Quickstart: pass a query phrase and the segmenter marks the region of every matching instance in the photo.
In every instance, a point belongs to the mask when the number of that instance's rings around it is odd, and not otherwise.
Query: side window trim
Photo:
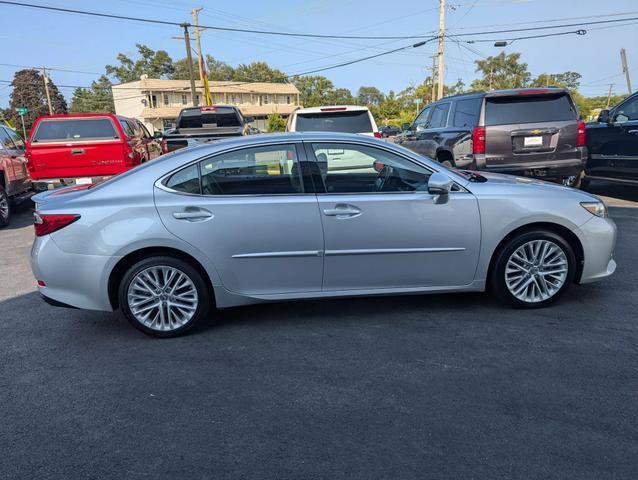
[[[302,142],[298,141],[288,141],[250,146],[246,146],[238,147],[222,151],[193,160],[173,170],[156,180],[154,185],[164,191],[178,195],[210,198],[259,197],[290,196],[302,196],[315,195],[314,188],[306,189],[306,183],[302,172],[303,164],[308,163]],[[275,147],[279,145],[291,145],[295,147],[297,158],[299,180],[303,191],[294,193],[230,194],[203,194],[201,167],[202,163],[216,156],[225,154],[249,148],[270,147]],[[194,163],[198,166],[200,194],[193,194],[172,189],[165,184],[176,173],[193,165]]]
[[[324,182],[321,178],[317,165],[317,161],[312,144],[334,144],[336,143],[346,145],[362,146],[384,151],[408,162],[411,164],[424,169],[428,171],[430,175],[436,172],[429,167],[419,163],[407,156],[389,149],[376,145],[372,146],[356,142],[346,141],[333,142],[322,140],[317,141],[303,140],[309,163],[314,164],[313,168],[311,169],[312,173],[313,184],[315,187],[316,195],[376,195],[409,194],[427,194],[427,191],[419,191],[415,190],[411,191],[360,192],[342,192],[332,193],[326,191]]]

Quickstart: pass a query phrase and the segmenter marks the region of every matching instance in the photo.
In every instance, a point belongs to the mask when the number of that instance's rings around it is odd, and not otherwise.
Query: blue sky
[[[277,0],[244,0],[240,2],[199,1],[195,4],[184,0],[112,0],[108,2],[59,0],[29,0],[39,4],[176,21],[191,21],[190,10],[193,6],[204,6],[200,19],[201,24],[327,34],[362,35],[396,35],[427,34],[438,28],[438,0],[424,0],[420,2],[389,2],[385,0]],[[135,43],[143,43],[155,49],[165,49],[175,59],[184,57],[184,42],[170,38],[180,35],[179,28],[41,11],[14,6],[0,5],[3,28],[0,34],[4,45],[1,63],[28,65],[42,65],[97,73],[91,74],[51,72],[52,79],[60,85],[87,85],[103,71],[106,63],[114,63],[118,52],[135,55]],[[607,26],[590,26],[586,36],[568,36],[518,41],[504,50],[520,52],[533,75],[573,70],[583,74],[581,91],[587,95],[606,95],[609,83],[614,83],[614,93],[626,93],[625,79],[621,72],[619,49],[626,48],[635,89],[638,84],[638,20],[631,25],[611,28]],[[203,51],[233,65],[260,60],[291,74],[341,62],[412,43],[405,40],[317,40],[207,31],[202,36]],[[638,18],[638,2],[631,0],[448,0],[446,23],[451,33],[502,29],[508,26],[529,27],[537,25],[529,22],[581,18],[558,23],[618,18],[610,15],[622,12]],[[321,73],[331,79],[336,86],[355,90],[362,85],[374,85],[386,92],[420,82],[427,74],[436,45],[432,43],[424,47]],[[469,84],[475,76],[473,62],[481,56],[493,55],[502,50],[489,43],[475,43],[468,49],[448,40],[446,50],[446,83],[454,83],[459,77]],[[16,67],[0,66],[0,80],[12,80]],[[7,106],[10,89],[5,83],[0,83],[0,106]],[[502,34],[475,38],[507,38],[514,34]],[[62,92],[70,99],[72,89],[62,88]]]

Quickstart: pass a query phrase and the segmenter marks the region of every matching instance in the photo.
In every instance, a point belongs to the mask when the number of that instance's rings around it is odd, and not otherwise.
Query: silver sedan
[[[213,310],[265,301],[368,295],[482,291],[488,288],[502,300],[518,308],[544,307],[556,299],[573,283],[593,282],[612,274],[617,267],[612,256],[617,232],[604,204],[595,196],[565,187],[524,178],[453,170],[396,145],[372,138],[343,134],[308,133],[251,136],[188,148],[159,158],[98,185],[73,187],[37,195],[32,267],[41,295],[51,304],[96,310],[121,310],[135,327],[155,336],[173,336],[186,332]]]

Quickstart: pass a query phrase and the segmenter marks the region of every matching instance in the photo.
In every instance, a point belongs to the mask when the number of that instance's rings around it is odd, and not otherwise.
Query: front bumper
[[[616,269],[616,263],[613,256],[617,235],[617,229],[614,221],[610,218],[594,217],[589,220],[579,228],[584,257],[583,269],[578,283],[584,284],[596,281],[612,275]]]
[[[31,252],[31,267],[36,280],[44,282],[45,286],[38,286],[39,293],[54,303],[70,307],[93,310],[113,311],[108,295],[108,273],[119,258],[107,256],[73,254],[62,251],[56,244],[51,235],[36,237]]]

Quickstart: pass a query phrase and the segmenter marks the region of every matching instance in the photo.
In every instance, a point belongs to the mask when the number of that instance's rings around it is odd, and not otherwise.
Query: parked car
[[[23,199],[27,199],[32,193],[32,184],[29,176],[25,154],[24,142],[20,136],[12,129],[0,124],[0,228],[8,225],[10,221],[12,203]]]
[[[589,156],[587,161],[585,182],[594,179],[633,184],[638,184],[638,92],[626,98],[620,103],[609,110],[602,110],[597,122],[587,124],[587,144],[589,152]]]
[[[192,107],[182,109],[177,120],[176,128],[165,131],[162,137],[165,151],[171,152],[189,146],[189,140],[201,142],[206,142],[231,137],[249,135],[254,133],[249,124],[254,121],[254,117],[244,117],[238,107],[223,105],[213,105],[215,106]]]
[[[374,119],[368,108],[363,106],[325,106],[323,107],[298,108],[289,116],[286,131],[291,132],[303,132],[318,131],[331,132],[354,133],[377,137],[380,138],[381,136]]]
[[[381,135],[382,138],[386,138],[391,137],[398,135],[402,132],[402,129],[396,126],[390,125],[383,125],[379,126],[379,131]]]
[[[468,93],[444,98],[427,106],[420,112],[411,125],[405,124],[407,134],[398,136],[396,142],[421,154],[437,160],[447,166],[493,172],[513,174],[562,182],[566,186],[578,187],[583,176],[586,157],[585,123],[579,120],[577,109],[568,91],[558,88],[534,88]]]
[[[137,120],[111,114],[91,114],[68,114],[39,117],[32,127],[26,147],[28,167],[36,189],[41,190],[50,189],[60,185],[91,184],[120,173],[162,155],[161,145],[150,134],[144,125]]]
[[[162,337],[183,333],[205,317],[210,307],[224,308],[266,301],[384,294],[483,291],[488,285],[502,299],[520,308],[546,307],[573,283],[588,283],[611,275],[616,267],[613,254],[617,230],[603,203],[591,194],[529,179],[493,174],[482,175],[454,170],[386,141],[358,135],[331,133],[250,136],[191,148],[166,156],[93,187],[41,193],[34,198],[38,206],[34,217],[36,238],[32,250],[32,267],[42,297],[53,304],[108,311],[121,308],[131,323],[144,332]]]

